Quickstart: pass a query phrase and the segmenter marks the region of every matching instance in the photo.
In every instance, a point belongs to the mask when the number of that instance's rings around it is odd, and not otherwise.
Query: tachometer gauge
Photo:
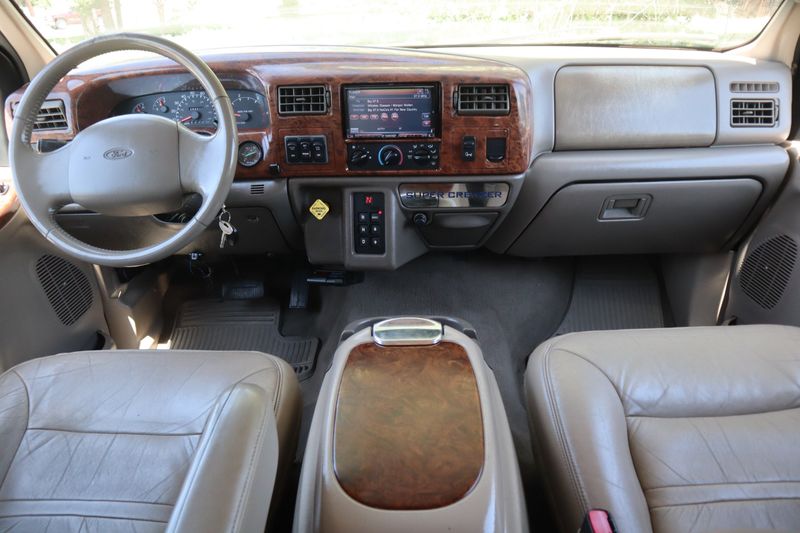
[[[236,123],[240,126],[247,125],[259,110],[259,103],[256,97],[241,95],[232,100],[232,105],[236,119]]]
[[[216,127],[217,121],[216,111],[210,99],[205,92],[198,91],[186,92],[178,101],[175,110],[175,116],[177,121],[187,126],[198,127]]]
[[[260,162],[263,156],[262,148],[257,143],[250,141],[240,143],[238,151],[238,161],[241,166],[248,168],[252,167]]]

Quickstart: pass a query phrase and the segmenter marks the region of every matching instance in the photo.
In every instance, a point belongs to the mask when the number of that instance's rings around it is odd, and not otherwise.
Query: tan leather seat
[[[0,530],[29,531],[190,531],[194,532],[263,531],[276,477],[293,459],[300,403],[298,383],[290,366],[275,357],[253,352],[108,351],[65,354],[33,360],[15,367],[0,376]]]
[[[545,343],[532,354],[526,373],[526,393],[532,431],[562,531],[576,532],[587,508],[603,508],[610,511],[620,533],[645,532],[800,531],[800,328],[773,326],[723,327],[600,332],[566,335]]]

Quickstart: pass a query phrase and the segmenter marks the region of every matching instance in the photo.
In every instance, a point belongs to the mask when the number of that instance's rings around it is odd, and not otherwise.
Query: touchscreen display
[[[414,87],[351,87],[345,88],[347,106],[346,111],[346,132],[348,138],[421,138],[436,137],[435,120],[435,94],[433,86],[416,86]]]

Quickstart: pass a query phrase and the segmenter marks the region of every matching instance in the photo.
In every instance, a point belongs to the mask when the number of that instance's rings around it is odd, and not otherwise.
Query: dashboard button
[[[379,222],[380,220],[380,214],[378,213],[370,213],[369,216],[370,221],[373,222]]]
[[[367,235],[368,233],[368,226],[364,225],[359,225],[358,232],[359,230],[359,235]]]
[[[375,248],[378,248],[382,246],[382,239],[378,237],[374,237],[370,239],[370,245]]]
[[[362,213],[358,213],[358,222],[361,223],[365,223],[369,221],[369,214],[364,212],[360,212]]]
[[[369,229],[370,229],[370,231],[373,235],[377,235],[381,233],[381,227],[376,225],[372,225]]]

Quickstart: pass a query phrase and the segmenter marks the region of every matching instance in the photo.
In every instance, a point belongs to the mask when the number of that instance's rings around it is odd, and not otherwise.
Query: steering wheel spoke
[[[15,172],[17,176],[17,187],[24,207],[29,212],[49,223],[52,218],[52,213],[73,201],[69,185],[69,169],[72,147],[68,144],[52,152],[39,153],[29,145],[18,147],[14,154],[15,160]],[[47,227],[48,231],[53,228]]]
[[[202,195],[204,198],[213,193],[216,183],[216,178],[213,173],[217,165],[209,153],[218,141],[215,136],[202,135],[181,125],[178,129],[180,181],[184,193],[196,193]]]

